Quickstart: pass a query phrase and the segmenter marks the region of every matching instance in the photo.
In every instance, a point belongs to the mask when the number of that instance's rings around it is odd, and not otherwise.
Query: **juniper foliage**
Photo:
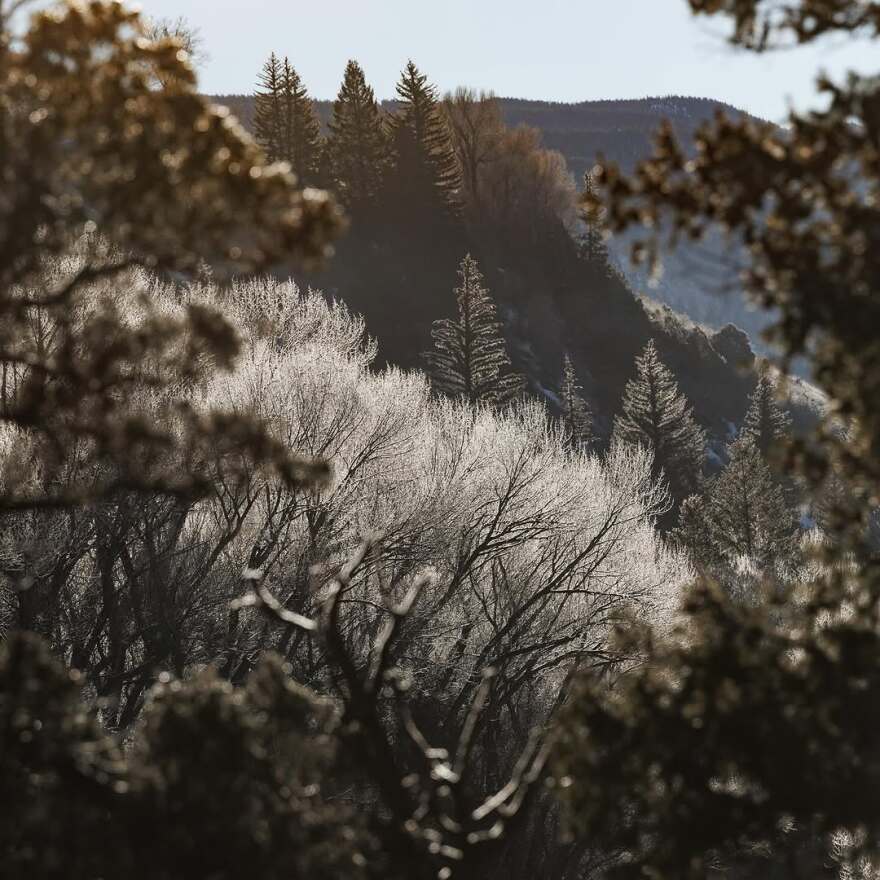
[[[210,468],[223,462],[230,467],[247,450],[258,464],[296,481],[317,476],[313,465],[275,442],[265,427],[244,415],[160,399],[158,390],[192,385],[212,369],[231,369],[238,351],[238,334],[214,307],[192,304],[172,318],[129,282],[134,268],[148,265],[160,271],[190,273],[207,261],[218,273],[258,271],[281,258],[316,263],[341,227],[339,211],[325,192],[297,189],[290,173],[266,165],[260,150],[223,109],[212,106],[196,92],[194,74],[176,37],[150,42],[138,15],[121,5],[94,0],[36,12],[25,33],[12,32],[0,9],[0,176],[5,181],[0,210],[0,358],[3,368],[0,426],[11,437],[21,461],[4,468],[0,493],[3,508],[61,505],[125,488],[200,494],[211,491]],[[85,455],[75,482],[60,478],[73,449]],[[40,461],[41,483],[27,483],[25,461]]]
[[[0,795],[15,812],[0,819],[0,852],[6,877],[48,877],[60,872],[75,880],[98,876],[143,878],[240,877],[256,871],[264,877],[366,878],[365,863],[381,864],[369,833],[350,806],[326,791],[325,780],[345,772],[334,733],[340,721],[332,706],[294,683],[278,657],[267,655],[244,687],[236,689],[209,670],[183,683],[168,676],[154,688],[142,722],[125,752],[80,699],[81,676],[64,668],[36,635],[16,632],[0,648]]]

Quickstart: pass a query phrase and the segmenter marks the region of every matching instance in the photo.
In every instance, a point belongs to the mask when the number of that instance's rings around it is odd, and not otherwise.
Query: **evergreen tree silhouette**
[[[703,461],[705,456],[705,435],[694,419],[691,408],[678,386],[673,374],[660,360],[652,339],[636,360],[636,376],[627,383],[622,404],[622,411],[615,420],[614,437],[622,441],[644,446],[654,454],[654,473],[656,477],[664,476],[674,500],[678,505],[688,496],[697,492],[700,486]]]
[[[286,57],[281,61],[273,52],[262,69],[255,98],[255,130],[256,138],[272,161],[287,161],[302,185],[315,183],[319,173],[322,146],[319,121],[313,104],[299,75]]]
[[[524,385],[522,377],[513,372],[495,306],[486,288],[482,286],[483,278],[476,261],[468,253],[462,261],[459,268],[460,286],[455,289],[458,307],[458,319],[445,319],[434,322],[432,333],[435,349],[425,355],[433,387],[438,391],[453,396],[462,396],[472,403],[505,404],[522,392]]]
[[[454,215],[460,211],[461,175],[447,123],[435,90],[413,62],[409,60],[395,89],[402,105],[400,110],[392,119],[392,132],[395,157],[395,192],[408,197],[409,206],[429,210],[439,209]]]
[[[255,94],[254,123],[255,138],[272,162],[281,158],[284,136],[282,128],[283,108],[283,64],[273,52],[263,66],[258,78],[258,86]]]
[[[301,183],[308,184],[314,183],[318,174],[322,144],[319,121],[313,104],[299,75],[286,58],[282,64],[282,114],[283,148],[279,158],[288,161]]]
[[[334,103],[332,119],[329,124],[330,135],[327,144],[327,164],[340,196],[350,209],[361,208],[375,201],[382,185],[388,164],[389,146],[381,112],[375,99],[373,90],[366,82],[363,70],[356,61],[351,60],[347,64],[342,85]]]

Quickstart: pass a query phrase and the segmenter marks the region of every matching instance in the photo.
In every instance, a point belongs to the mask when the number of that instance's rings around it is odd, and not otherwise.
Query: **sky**
[[[140,0],[141,9],[151,17],[183,17],[201,33],[208,58],[200,68],[200,89],[211,94],[252,92],[261,65],[272,50],[288,57],[315,98],[334,98],[347,59],[358,59],[379,98],[392,97],[399,72],[410,57],[442,92],[464,85],[506,96],[570,102],[678,94],[719,99],[767,119],[780,122],[790,107],[804,109],[816,105],[814,79],[819,68],[837,77],[850,67],[868,73],[880,68],[876,44],[839,41],[759,56],[729,48],[723,40],[723,22],[690,16],[685,0],[441,0],[431,3],[410,0]]]

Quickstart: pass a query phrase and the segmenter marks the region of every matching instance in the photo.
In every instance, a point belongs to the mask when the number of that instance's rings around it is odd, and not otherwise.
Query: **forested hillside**
[[[595,102],[577,105],[497,99],[497,113],[511,135],[506,146],[506,179],[491,180],[493,203],[439,223],[410,206],[394,207],[387,198],[381,210],[357,222],[338,246],[337,257],[322,274],[299,278],[348,303],[366,318],[369,330],[379,341],[379,359],[408,367],[422,364],[421,354],[429,348],[431,321],[452,314],[456,267],[463,253],[475,254],[500,311],[514,364],[527,376],[532,391],[553,403],[565,353],[570,354],[594,412],[598,437],[607,439],[619,400],[637,354],[652,337],[693,404],[699,421],[721,442],[742,419],[753,380],[740,369],[753,361],[750,341],[730,327],[717,335],[676,319],[673,314],[646,310],[604,245],[576,222],[575,187],[565,179],[588,168],[587,156],[600,150],[628,164],[649,150],[651,132],[666,113],[685,136],[720,107],[716,102],[673,98],[660,100]],[[250,127],[256,126],[254,96],[217,96]],[[559,148],[568,163],[549,172],[529,170],[554,155]],[[313,102],[324,131],[333,119],[333,102]],[[402,101],[377,103],[379,114],[400,110]],[[517,187],[517,202],[505,202],[506,186]],[[538,182],[530,188],[528,175],[538,173]]]
[[[670,96],[635,100],[592,101],[570,104],[499,97],[498,101],[504,122],[511,127],[526,125],[540,131],[544,147],[562,154],[577,186],[582,186],[583,177],[601,154],[627,171],[650,151],[654,135],[661,121],[668,120],[682,143],[688,148],[698,125],[709,120],[719,111],[736,118],[744,115],[742,111],[714,100],[689,97]],[[762,343],[761,332],[769,323],[769,317],[748,306],[736,275],[746,258],[740,249],[717,235],[666,255],[662,276],[653,279],[632,265],[629,256],[631,237],[625,233],[609,242],[609,252],[614,265],[632,289],[669,306],[697,323],[716,330],[731,322],[747,331],[753,348],[762,352],[770,351]],[[254,95],[219,95],[212,98],[229,107],[249,129],[254,123]],[[333,101],[314,101],[317,116],[325,128],[331,117]],[[382,101],[381,107],[392,113],[398,102]]]

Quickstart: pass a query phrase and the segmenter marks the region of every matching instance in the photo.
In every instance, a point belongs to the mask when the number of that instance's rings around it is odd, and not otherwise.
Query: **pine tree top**
[[[358,106],[373,105],[377,107],[373,88],[367,83],[364,70],[356,60],[348,60],[338,95],[334,103],[334,110],[338,111],[347,105],[354,105]]]

